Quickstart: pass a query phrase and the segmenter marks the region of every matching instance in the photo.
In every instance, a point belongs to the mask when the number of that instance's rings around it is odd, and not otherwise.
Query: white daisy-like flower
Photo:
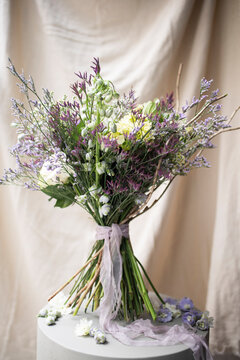
[[[79,323],[75,327],[75,335],[78,336],[85,336],[89,335],[90,330],[92,326],[92,320],[88,320],[87,318],[82,318]]]

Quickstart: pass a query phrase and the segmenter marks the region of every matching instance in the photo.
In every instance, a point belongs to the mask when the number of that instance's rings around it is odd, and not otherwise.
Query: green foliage
[[[51,185],[44,188],[41,188],[41,191],[47,195],[50,196],[49,200],[50,202],[53,198],[54,199],[56,200],[55,207],[65,208],[69,206],[74,203],[75,193],[73,190],[71,185]]]

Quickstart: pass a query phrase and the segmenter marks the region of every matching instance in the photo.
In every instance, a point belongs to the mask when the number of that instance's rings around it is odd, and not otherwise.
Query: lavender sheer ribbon
[[[122,237],[129,238],[129,229],[128,224],[122,225],[114,224],[110,227],[100,226],[97,227],[96,240],[104,239],[104,244],[101,267],[100,274],[100,280],[103,286],[104,296],[98,309],[99,317],[99,323],[101,327],[105,332],[109,333],[123,344],[133,346],[159,346],[176,345],[182,343],[193,350],[194,360],[212,360],[212,356],[206,343],[199,335],[198,336],[190,326],[178,325],[171,326],[163,325],[153,325],[149,319],[139,319],[125,326],[120,325],[115,320],[121,304],[121,290],[120,286],[122,277],[122,260],[120,248]]]

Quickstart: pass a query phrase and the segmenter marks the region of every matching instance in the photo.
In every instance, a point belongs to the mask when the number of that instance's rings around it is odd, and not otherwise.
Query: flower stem
[[[144,302],[147,311],[150,312],[152,319],[155,320],[157,315],[155,311],[149,298],[148,293],[143,280],[142,276],[138,267],[138,265],[134,256],[133,253],[130,243],[129,239],[127,239],[126,243],[126,247],[128,254],[129,258],[131,262],[132,267],[134,276],[136,281],[138,285],[139,290]]]
[[[147,273],[145,269],[139,260],[135,257],[136,260],[142,269],[144,274],[145,275],[153,290],[156,295],[160,301],[164,304],[165,304],[165,302],[161,297],[154,286]]]

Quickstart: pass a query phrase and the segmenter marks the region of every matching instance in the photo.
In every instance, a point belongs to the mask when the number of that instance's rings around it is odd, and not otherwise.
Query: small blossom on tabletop
[[[48,316],[56,317],[54,318],[57,319],[63,315],[61,314],[60,310],[51,308],[48,310]]]
[[[46,324],[49,325],[54,325],[56,323],[56,319],[55,316],[47,316],[45,322],[46,320]]]
[[[176,299],[169,297],[164,299],[165,303],[167,303],[171,305],[177,305],[178,302],[177,299]]]
[[[187,312],[193,309],[194,305],[191,299],[187,297],[185,297],[181,299],[178,303],[178,308],[182,311]]]
[[[89,336],[94,337],[96,333],[99,329],[96,327],[91,327],[91,328],[89,332]]]
[[[96,331],[96,332],[94,336],[94,338],[97,344],[104,344],[106,341],[106,337],[104,333],[105,332],[103,332],[100,330]]]
[[[200,330],[205,331],[209,329],[211,327],[213,327],[213,317],[209,317],[209,312],[207,311],[203,313],[201,318],[196,322],[196,327]]]
[[[157,320],[163,323],[164,323],[172,321],[173,315],[172,317],[172,313],[169,309],[165,308],[163,308],[159,310],[157,314]]]
[[[46,317],[48,315],[48,311],[47,307],[45,307],[41,309],[38,314],[38,317]]]
[[[167,309],[171,311],[173,319],[174,318],[179,318],[181,316],[181,312],[177,307],[176,305],[170,304],[166,302],[163,306]]]
[[[196,316],[191,312],[184,312],[182,315],[182,319],[183,323],[185,323],[191,326],[194,326],[196,322]]]
[[[90,330],[92,326],[92,320],[88,320],[87,318],[82,318],[81,320],[80,318],[79,325],[78,323],[75,327],[75,335],[78,336],[85,336],[89,335]]]
[[[192,312],[191,313],[195,315],[196,319],[197,320],[198,320],[202,317],[203,313],[204,312],[199,311],[201,310],[194,309],[190,311]]]

